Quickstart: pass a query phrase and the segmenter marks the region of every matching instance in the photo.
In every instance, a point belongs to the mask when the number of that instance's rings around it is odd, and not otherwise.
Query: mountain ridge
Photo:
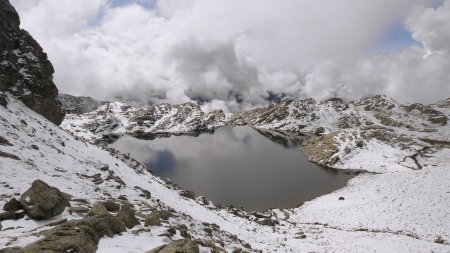
[[[198,105],[191,103],[176,105],[163,104],[137,108],[129,106],[122,102],[109,103],[112,109],[104,107],[86,114],[69,114],[62,127],[80,137],[95,143],[114,141],[126,134],[145,139],[175,135],[197,135],[204,132],[208,133],[224,125],[247,125],[263,133],[288,137],[283,143],[289,143],[289,139],[305,139],[301,147],[311,161],[323,166],[337,168],[348,168],[353,156],[363,152],[369,152],[370,145],[383,146],[393,146],[398,152],[388,155],[390,164],[399,170],[414,168],[418,166],[415,160],[407,157],[413,156],[422,149],[429,147],[432,142],[444,142],[450,140],[448,121],[450,113],[443,105],[447,100],[430,105],[416,104],[401,104],[392,99],[382,95],[347,102],[338,98],[319,101],[312,99],[296,100],[284,99],[264,107],[242,112],[225,114],[219,110],[208,114],[201,111]],[[362,164],[351,169],[368,171]],[[378,172],[382,169],[369,168],[369,171]]]
[[[1,0],[0,8],[0,46],[2,59],[0,63],[0,194],[0,252],[81,252],[85,253],[146,252],[348,252],[372,251],[383,252],[448,252],[450,248],[449,196],[450,141],[447,120],[450,115],[449,100],[431,106],[415,105],[404,106],[384,97],[350,104],[336,98],[322,104],[314,100],[279,102],[267,107],[232,115],[219,111],[205,113],[195,104],[171,105],[167,104],[144,108],[135,108],[119,102],[107,103],[95,111],[85,114],[70,114],[60,128],[56,125],[64,118],[64,110],[56,99],[58,91],[52,80],[53,69],[37,43],[24,31],[19,29],[18,15],[7,0]],[[146,167],[128,155],[88,143],[115,139],[130,132],[145,138],[211,131],[225,124],[246,124],[264,133],[271,132],[273,138],[306,134],[308,139],[301,148],[316,163],[339,169],[369,171],[350,180],[344,188],[289,209],[274,209],[261,213],[249,213],[234,207],[218,207],[205,198],[179,188],[174,183],[154,176]],[[280,141],[286,146],[292,143]]]

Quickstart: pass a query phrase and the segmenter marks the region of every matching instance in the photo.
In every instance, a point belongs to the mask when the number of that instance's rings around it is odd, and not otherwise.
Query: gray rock
[[[10,248],[0,249],[0,253],[25,253],[25,250],[23,248],[19,247],[14,247]]]
[[[69,198],[68,200],[67,194],[62,193],[61,191],[54,187],[52,187],[40,180],[35,180],[32,184],[31,188],[26,191],[21,197],[21,201],[24,203],[24,207],[29,216],[34,219],[39,220],[49,219],[62,213],[66,207],[70,207]]]
[[[0,221],[7,220],[16,220],[20,219],[24,217],[24,215],[23,211],[21,212],[7,212],[9,211],[0,213]]]
[[[168,220],[169,218],[173,216],[173,215],[170,211],[166,210],[163,210],[159,211],[159,217],[160,215],[161,219],[165,220]]]
[[[11,200],[4,204],[3,210],[13,212],[18,211],[23,209],[22,204],[22,203],[14,198],[11,199]]]
[[[315,130],[314,134],[317,136],[320,136],[324,134],[325,133],[325,129],[324,127],[320,127],[316,129]]]
[[[0,156],[10,158],[16,160],[21,160],[19,157],[13,154],[1,151],[0,152]]]
[[[194,199],[195,199],[195,193],[192,191],[184,190],[180,192],[180,195],[187,198]]]
[[[124,224],[126,228],[130,229],[139,224],[140,224],[138,218],[137,220],[135,212],[132,208],[131,204],[123,204],[121,207],[120,211],[118,212],[117,216]]]
[[[84,214],[88,213],[89,209],[86,207],[82,207],[78,206],[80,207],[70,207],[68,211],[69,211],[70,214],[76,213],[79,214]]]
[[[279,222],[276,220],[274,220],[270,218],[264,218],[266,219],[258,220],[257,222],[258,224],[268,226],[274,226],[278,224]]]
[[[146,216],[145,219],[145,226],[157,226],[161,225],[161,219],[159,213],[155,212],[152,212],[152,213]]]
[[[89,217],[80,220],[70,221],[60,225],[53,229],[45,233],[45,238],[25,247],[25,253],[51,252],[55,253],[60,252],[68,252],[91,253],[96,252],[99,239],[105,236],[111,237],[125,231],[125,229],[121,221],[110,214],[104,214],[99,216]]]
[[[0,137],[0,145],[7,146],[12,146],[12,144],[6,139],[1,136]]]
[[[100,215],[109,214],[109,213],[106,207],[100,202],[96,202],[92,208],[89,211],[87,215],[88,216],[96,216]]]
[[[189,239],[180,239],[182,240],[177,240],[163,246],[158,247],[147,252],[148,253],[198,253],[199,249],[198,245],[193,242]]]
[[[8,102],[8,101],[5,95],[1,93],[0,94],[0,105],[4,107],[6,110]]]
[[[188,227],[186,225],[182,224],[175,227],[175,230],[176,228],[179,232],[180,231],[181,236],[185,238],[189,238],[191,237],[188,231]]]
[[[108,211],[112,212],[116,212],[120,210],[120,205],[117,203],[111,200],[108,200],[102,203]]]

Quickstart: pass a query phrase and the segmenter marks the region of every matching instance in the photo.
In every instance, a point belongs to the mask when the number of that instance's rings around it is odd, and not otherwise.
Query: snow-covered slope
[[[311,99],[298,101],[284,100],[266,107],[234,114],[229,122],[236,125],[246,124],[262,131],[270,131],[293,135],[298,134],[312,135],[311,139],[303,143],[302,149],[311,160],[321,165],[341,169],[349,169],[376,172],[408,171],[412,169],[419,169],[425,165],[420,161],[432,151],[431,147],[443,145],[450,141],[450,127],[447,122],[450,116],[444,102],[433,105],[412,104],[403,105],[385,96],[377,96],[345,103],[342,99],[333,99],[325,101],[318,101]]]
[[[124,157],[81,141],[36,114],[9,95],[7,109],[0,107],[0,135],[12,145],[0,147],[1,151],[18,156],[20,160],[0,156],[2,196],[0,206],[17,193],[23,193],[35,179],[41,179],[78,199],[86,199],[90,207],[94,202],[125,195],[139,213],[144,215],[153,209],[172,210],[174,217],[148,230],[142,224],[117,236],[100,240],[98,252],[142,252],[181,237],[179,233],[169,238],[163,235],[169,227],[185,224],[193,238],[209,242],[230,252],[236,248],[244,248],[248,242],[254,250],[266,252],[365,252],[369,251],[390,252],[448,252],[450,235],[449,211],[450,195],[448,188],[450,180],[449,165],[450,150],[438,149],[426,160],[429,165],[419,171],[413,170],[380,174],[364,174],[354,179],[343,189],[309,202],[298,208],[286,210],[274,210],[267,213],[281,224],[273,226],[264,226],[252,221],[256,217],[237,210],[217,209],[207,202],[181,197],[177,191],[147,172],[135,161],[122,162]],[[50,221],[41,222],[25,219],[14,221],[3,221],[0,233],[0,247],[28,244],[40,238],[39,232],[48,228],[42,225],[64,218],[79,220],[82,216],[66,212]],[[219,225],[220,229],[211,233],[207,223]],[[95,174],[100,174],[103,182],[98,186],[93,179]],[[141,188],[151,192],[151,199],[143,198]],[[107,179],[110,174],[120,178],[123,182]],[[72,200],[72,206],[83,205]],[[201,247],[204,252],[211,252],[208,248]]]
[[[186,103],[178,105],[162,104],[138,108],[130,106],[122,102],[112,102],[104,105],[92,112],[84,114],[71,114],[67,115],[62,127],[72,132],[78,136],[95,143],[113,141],[125,134],[128,134],[139,138],[152,139],[158,137],[168,136],[174,134],[182,134],[197,135],[203,132],[207,132],[224,125],[225,115],[222,111],[215,111],[208,113],[204,113],[196,103]]]

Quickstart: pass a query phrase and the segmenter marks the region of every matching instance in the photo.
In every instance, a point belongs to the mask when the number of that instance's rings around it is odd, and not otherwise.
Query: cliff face
[[[58,94],[58,90],[53,81],[54,68],[48,59],[46,54],[40,46],[29,33],[20,28],[20,19],[14,7],[10,4],[8,0],[0,0],[0,92],[9,92],[22,101],[30,108],[34,111],[42,115],[53,123],[59,125],[64,118],[65,114],[60,102],[56,98]],[[0,100],[3,100],[2,105],[6,106],[6,99],[0,94]]]

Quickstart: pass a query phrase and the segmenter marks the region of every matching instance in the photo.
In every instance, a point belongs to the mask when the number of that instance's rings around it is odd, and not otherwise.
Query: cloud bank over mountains
[[[21,15],[23,28],[27,29],[44,47],[55,67],[55,80],[61,92],[77,95],[87,95],[102,99],[118,96],[153,103],[165,102],[178,103],[194,99],[205,102],[204,109],[221,108],[233,110],[266,103],[268,99],[280,93],[297,98],[310,97],[321,99],[336,96],[350,99],[384,93],[403,102],[434,102],[450,96],[450,1],[414,0],[343,1],[325,0],[312,1],[304,0],[227,0],[158,0],[153,3],[144,0],[124,1],[119,5],[106,0],[10,0]],[[383,39],[386,30],[395,25],[404,25],[417,43],[394,53],[372,52],[369,48]]]

